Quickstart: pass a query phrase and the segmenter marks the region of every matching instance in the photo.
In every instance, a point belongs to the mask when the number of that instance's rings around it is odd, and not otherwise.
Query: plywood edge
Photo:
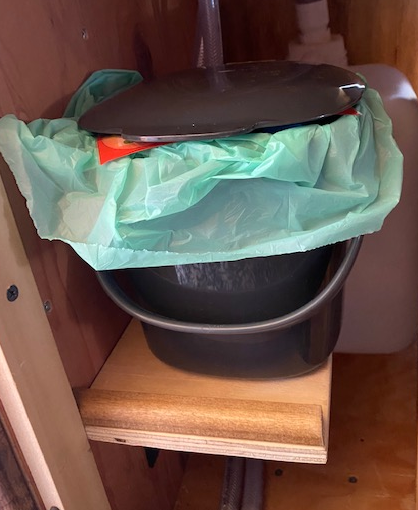
[[[325,446],[306,446],[264,442],[253,440],[234,440],[223,438],[187,436],[179,434],[159,433],[109,427],[101,427],[86,425],[86,432],[89,438],[93,441],[110,442],[130,446],[139,446],[192,453],[253,458],[265,460],[314,464],[323,464],[327,462],[328,454]]]
[[[324,439],[322,407],[314,404],[299,404],[275,402],[167,395],[88,389],[78,392],[77,399],[81,415],[90,439],[141,446],[150,446],[168,449],[206,453],[216,453],[274,459],[301,456],[305,460],[313,452],[313,456],[323,458],[326,453],[326,443]]]

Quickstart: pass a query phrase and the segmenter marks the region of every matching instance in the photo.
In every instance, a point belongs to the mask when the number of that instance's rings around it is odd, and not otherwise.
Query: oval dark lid
[[[367,86],[359,76],[348,70],[325,64],[311,64],[282,61],[265,61],[222,65],[215,68],[197,68],[142,82],[127,90],[97,105],[83,115],[79,121],[79,127],[95,133],[120,135],[128,140],[148,142],[168,142],[218,138],[251,132],[256,129],[277,126],[283,127],[317,121],[340,113],[358,102]]]

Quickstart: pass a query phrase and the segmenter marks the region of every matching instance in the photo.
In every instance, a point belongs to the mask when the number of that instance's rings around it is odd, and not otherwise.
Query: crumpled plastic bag
[[[381,228],[384,218],[399,201],[402,181],[402,157],[391,135],[391,124],[377,92],[368,88],[357,107],[361,116],[344,115],[328,125],[314,124],[291,128],[273,134],[255,133],[208,141],[197,141],[169,144],[99,165],[94,136],[77,127],[77,118],[94,104],[141,79],[139,73],[126,71],[102,71],[93,74],[72,99],[64,118],[51,120],[36,120],[27,125],[10,114],[0,119],[0,150],[13,173],[41,238],[60,240],[70,244],[79,255],[96,270],[145,267],[231,260],[304,251],[376,231]]]

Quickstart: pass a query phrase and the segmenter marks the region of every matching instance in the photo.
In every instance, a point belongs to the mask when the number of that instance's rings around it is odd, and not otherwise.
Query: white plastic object
[[[324,43],[310,44],[300,44],[296,42],[289,43],[288,55],[287,60],[299,62],[318,63],[324,63],[341,67],[347,67],[347,56],[343,38],[339,35],[333,34],[330,39],[330,40]]]
[[[296,12],[299,30],[300,30],[300,42],[303,44],[314,44],[325,43],[329,41],[331,37],[331,33],[329,27],[329,14],[327,0],[318,0],[311,2],[296,2]]]
[[[400,71],[385,65],[375,64],[349,68],[364,75],[371,87],[379,91],[382,97],[386,110],[393,122],[394,137],[404,156],[404,179],[402,196],[399,204],[388,216],[381,231],[365,236],[357,261],[345,285],[345,294],[342,329],[336,350],[344,352],[369,353],[388,353],[401,350],[417,339],[418,325],[418,104],[416,95],[410,83]]]
[[[339,35],[335,34],[331,34],[329,27],[329,14],[327,0],[317,0],[309,2],[301,1],[295,3],[297,20],[299,31],[299,40],[290,42],[288,52],[288,60],[309,62],[310,63],[325,63],[345,67],[347,64],[347,56],[343,38]]]

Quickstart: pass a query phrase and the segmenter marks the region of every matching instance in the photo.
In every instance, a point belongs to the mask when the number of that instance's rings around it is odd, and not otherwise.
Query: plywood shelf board
[[[179,452],[252,458],[288,462],[310,464],[325,464],[327,460],[327,451],[324,447],[295,445],[264,442],[252,440],[233,440],[229,438],[221,439],[208,436],[192,436],[164,433],[153,433],[135,430],[105,427],[86,426],[86,432],[90,440],[108,443],[147,447]]]
[[[89,438],[95,440],[194,452],[249,456],[269,459],[321,463],[326,462],[328,435],[331,361],[306,376],[287,379],[250,380],[240,379],[229,379],[186,372],[166,365],[152,354],[147,345],[140,323],[133,320],[91,387],[78,393],[79,408]]]

